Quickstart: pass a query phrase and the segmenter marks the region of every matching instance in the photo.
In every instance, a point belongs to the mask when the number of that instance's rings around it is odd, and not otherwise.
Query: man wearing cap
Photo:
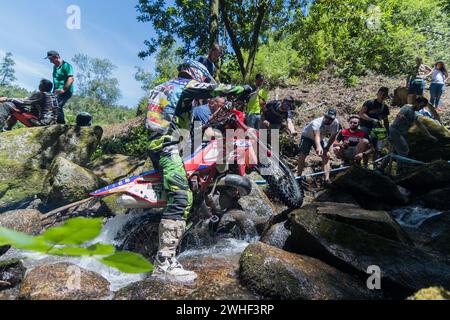
[[[262,110],[264,109],[268,100],[268,94],[266,90],[262,88],[265,80],[263,74],[256,74],[256,88],[250,97],[248,104],[245,111],[246,116],[245,121],[246,125],[250,127],[258,130],[262,128],[261,115]]]
[[[340,129],[340,125],[336,117],[336,109],[330,109],[321,117],[314,120],[306,126],[302,134],[302,139],[301,137],[298,165],[298,175],[301,176],[304,170],[306,157],[308,156],[312,147],[314,147],[317,153],[322,159],[323,170],[325,171],[324,176],[324,183],[330,183],[330,179],[329,152],[335,141]],[[330,136],[327,144],[325,147],[324,137]]]
[[[58,104],[60,109],[57,122],[60,124],[65,124],[65,120],[63,108],[67,101],[72,97],[74,89],[73,85],[74,79],[73,67],[68,63],[61,58],[58,52],[52,50],[47,53],[47,57],[44,59],[49,59],[50,62],[54,64],[53,72],[53,76],[54,92],[57,96]]]

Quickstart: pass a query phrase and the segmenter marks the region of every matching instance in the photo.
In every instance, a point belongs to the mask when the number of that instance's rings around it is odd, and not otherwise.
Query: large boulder
[[[20,284],[24,277],[26,269],[20,260],[12,259],[14,260],[0,261],[0,291],[12,288]]]
[[[313,208],[315,208],[317,214],[322,215],[329,219],[348,224],[369,232],[386,238],[395,241],[401,242],[408,245],[412,245],[413,244],[412,240],[408,237],[407,233],[403,231],[399,224],[385,211],[380,210],[376,211],[366,210],[352,204],[334,203],[322,203],[318,204],[312,204],[307,208],[314,210]]]
[[[43,229],[41,221],[42,214],[36,210],[17,210],[4,213],[0,215],[0,227],[11,229],[16,231],[32,235],[36,235],[40,234]]]
[[[240,265],[240,277],[246,285],[258,294],[266,298],[289,300],[326,300],[369,299],[380,298],[377,294],[369,290],[365,282],[344,273],[316,259],[287,252],[277,248],[259,242],[249,246],[241,256]]]
[[[450,185],[440,189],[434,190],[426,194],[421,198],[424,202],[427,208],[430,208],[442,210],[450,210],[450,198],[448,197],[450,194]]]
[[[424,221],[420,226],[418,232],[426,239],[425,246],[441,254],[448,255],[450,256],[450,211],[448,211],[432,217]]]
[[[292,225],[292,238],[297,245],[296,252],[309,255],[320,259],[327,263],[345,270],[362,273],[366,273],[369,267],[376,266],[380,268],[382,277],[381,285],[392,295],[399,297],[404,297],[424,287],[439,286],[450,287],[450,261],[446,258],[426,252],[420,249],[403,244],[369,232],[353,225],[331,219],[322,214],[317,214],[317,208],[313,206],[307,206],[293,212],[290,217]]]
[[[87,168],[91,170],[96,175],[104,180],[109,183],[113,183],[119,180],[127,178],[132,176],[136,171],[138,169],[142,167],[143,163],[139,158],[118,154],[115,155],[105,155],[101,157],[96,159],[89,164]]]
[[[240,284],[238,279],[239,257],[219,256],[214,257],[198,256],[193,257],[186,257],[179,260],[187,269],[196,271],[199,277],[195,284],[185,284],[155,279],[151,276],[145,280],[128,286],[119,290],[114,297],[115,300],[255,300],[256,298],[251,292]]]
[[[387,177],[374,171],[368,170],[358,166],[354,166],[349,169],[337,175],[336,179],[333,182],[333,186],[340,191],[344,191],[352,195],[362,207],[369,209],[382,209],[392,205],[404,205],[407,201],[406,197],[402,194],[395,183]]]
[[[48,127],[26,128],[0,134],[0,212],[13,209],[30,200],[42,189],[43,182],[49,168],[56,156],[61,156],[79,165],[85,165],[95,150],[102,136],[102,129],[98,127],[79,127],[64,125],[56,125]]]
[[[438,142],[434,143],[415,125],[410,129],[408,137],[408,142],[410,149],[409,157],[420,161],[429,162],[441,159],[450,160],[450,131],[445,127],[440,125],[432,119],[425,117],[420,117],[420,121],[424,124],[430,133],[438,139]]]
[[[39,266],[27,273],[20,287],[20,298],[28,300],[95,300],[106,299],[110,293],[110,283],[101,276],[91,271],[85,270],[75,265],[68,263],[59,263],[55,264],[47,264]]]
[[[61,206],[87,198],[90,193],[98,189],[104,185],[103,181],[90,171],[62,157],[56,157],[50,168],[44,183],[42,194],[47,196],[45,198],[45,203],[53,206]]]
[[[421,166],[416,170],[399,180],[398,184],[407,189],[417,194],[421,195],[433,190],[446,187],[448,185],[450,185],[450,164],[446,161],[435,161],[435,162]]]
[[[262,234],[260,241],[271,246],[279,248],[285,250],[289,251],[289,240],[291,235],[290,224],[289,220],[288,220],[273,224],[270,228]]]

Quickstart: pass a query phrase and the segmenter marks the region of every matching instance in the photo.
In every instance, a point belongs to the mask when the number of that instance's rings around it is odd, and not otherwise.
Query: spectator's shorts
[[[262,126],[261,115],[257,114],[247,114],[246,117],[245,121],[246,125],[250,127],[258,130],[262,128]]]
[[[422,79],[419,78],[411,80],[411,81],[409,85],[408,92],[410,94],[414,94],[419,96],[423,96],[424,91],[425,87],[425,80],[423,79]]]
[[[299,154],[306,156],[309,155],[311,148],[313,148],[315,147],[315,143],[312,139],[302,136],[299,148]],[[322,139],[321,144],[322,148],[325,148],[325,144],[323,140]]]

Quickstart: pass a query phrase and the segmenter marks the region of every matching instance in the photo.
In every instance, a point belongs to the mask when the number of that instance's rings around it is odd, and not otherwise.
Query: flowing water
[[[393,210],[391,213],[396,221],[403,227],[415,229],[419,228],[422,224],[426,220],[438,215],[442,214],[442,211],[438,210],[421,207],[422,206],[412,205],[414,206],[409,206]]]
[[[114,292],[132,283],[140,281],[145,279],[146,275],[126,274],[102,264],[92,257],[58,257],[15,249],[11,248],[7,253],[0,257],[0,260],[5,260],[17,258],[21,258],[25,267],[29,270],[41,265],[64,262],[72,263],[84,269],[92,271],[99,274],[109,281],[111,285],[110,290]],[[238,261],[241,254],[249,244],[258,239],[249,239],[241,240],[226,238],[219,238],[215,243],[209,246],[202,246],[187,250],[181,254],[180,258],[190,259],[197,257],[201,258],[221,256],[227,258],[231,261]],[[116,239],[121,229],[134,217],[130,215],[115,217],[107,221],[103,228],[101,234],[91,243],[99,243],[120,245],[120,240]]]

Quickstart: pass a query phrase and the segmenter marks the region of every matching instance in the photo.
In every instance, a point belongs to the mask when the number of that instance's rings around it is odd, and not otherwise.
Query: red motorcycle
[[[202,143],[192,154],[184,159],[188,180],[194,195],[194,203],[189,220],[191,227],[186,233],[184,243],[189,242],[189,231],[199,227],[208,226],[214,232],[220,232],[217,227],[223,215],[229,210],[235,208],[238,199],[249,194],[252,189],[252,183],[245,175],[254,171],[258,171],[266,181],[271,189],[285,205],[291,208],[301,207],[303,200],[303,192],[288,166],[267,147],[259,138],[259,132],[246,126],[243,122],[243,114],[235,109],[232,102],[228,102],[212,116],[209,122],[203,127],[211,127],[221,132],[224,137]],[[161,216],[154,212],[167,206],[167,195],[163,187],[163,180],[161,174],[157,169],[138,176],[129,178],[94,192],[90,195],[97,197],[102,197],[114,194],[120,194],[118,204],[124,208],[146,210],[151,213],[138,216],[127,224],[119,236],[122,240],[121,249],[125,250],[136,251],[152,259],[157,251],[158,243],[153,242],[148,239],[157,239],[158,225]]]

